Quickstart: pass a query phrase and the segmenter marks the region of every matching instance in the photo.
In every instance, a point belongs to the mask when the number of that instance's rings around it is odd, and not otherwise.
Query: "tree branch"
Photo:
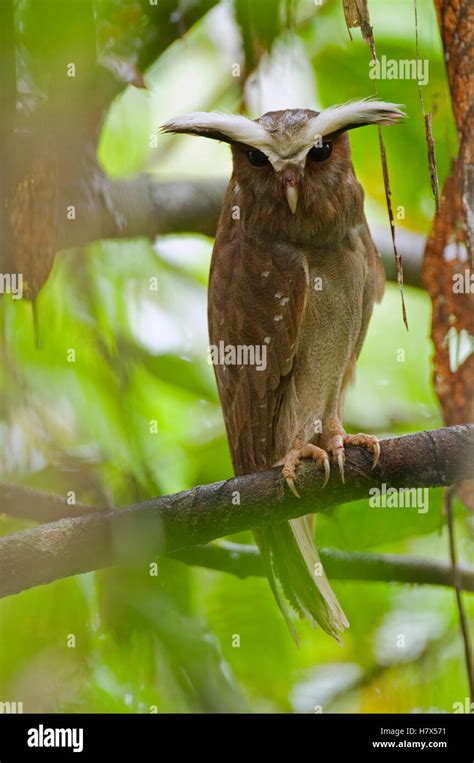
[[[330,578],[381,581],[449,586],[453,585],[453,569],[447,564],[426,559],[383,554],[344,552],[332,549],[318,549]],[[43,523],[52,522],[61,519],[88,515],[109,510],[107,506],[88,506],[81,504],[70,505],[61,497],[15,485],[3,484],[1,488],[1,508],[3,513],[14,517],[28,519]],[[222,542],[203,545],[196,545],[166,554],[190,566],[198,566],[232,574],[242,579],[251,576],[266,576],[258,548],[252,545]],[[474,592],[474,568],[458,567],[460,589]]]
[[[90,506],[78,503],[70,504],[60,496],[9,483],[0,483],[0,512],[14,518],[32,520],[39,523],[53,522],[61,519],[78,517],[101,512],[109,511],[113,507],[104,505]]]
[[[118,239],[145,236],[152,238],[168,233],[195,232],[214,237],[227,183],[227,180],[155,181],[152,176],[144,173],[128,179],[110,180],[100,173],[95,178],[93,205],[88,198],[87,208],[82,209],[85,203],[80,197],[76,201],[79,211],[76,220],[68,220],[61,216],[56,233],[56,250],[83,245],[95,240],[110,238]],[[424,236],[400,229],[397,233],[397,246],[403,258],[405,283],[422,288],[421,267],[425,243]],[[396,280],[396,271],[391,244],[390,229],[386,226],[379,226],[372,230],[375,243],[381,254],[388,280]]]
[[[449,564],[418,557],[405,557],[399,555],[349,552],[320,548],[319,553],[330,579],[347,579],[453,586],[453,571]],[[265,571],[259,550],[256,546],[220,541],[222,542],[196,546],[173,552],[169,555],[189,565],[199,566],[218,571],[227,572],[243,579],[250,576],[265,577]],[[474,592],[474,567],[457,567],[461,589]]]
[[[381,442],[381,458],[375,470],[371,470],[371,455],[363,448],[351,447],[347,448],[346,483],[342,484],[334,469],[326,489],[322,489],[323,475],[310,463],[301,464],[297,482],[303,499],[297,500],[287,490],[278,468],[209,485],[196,487],[188,491],[149,500],[120,511],[110,510],[62,520],[0,538],[0,596],[5,596],[64,577],[103,568],[114,564],[140,561],[147,564],[150,558],[246,530],[313,512],[320,512],[334,505],[367,497],[370,488],[386,485],[399,488],[445,486],[474,477],[473,449],[474,443],[474,425],[461,425],[388,439]]]
[[[226,185],[226,181],[172,181],[162,182],[154,181],[152,176],[144,173],[128,179],[109,180],[103,173],[97,173],[94,188],[86,202],[80,196],[75,200],[79,210],[76,220],[68,220],[63,217],[57,227],[55,245],[56,250],[79,246],[98,240],[110,238],[119,239],[146,236],[152,238],[158,235],[170,233],[193,232],[214,236]]]

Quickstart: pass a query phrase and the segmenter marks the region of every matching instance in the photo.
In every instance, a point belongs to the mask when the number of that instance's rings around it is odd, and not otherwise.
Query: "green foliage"
[[[235,0],[235,16],[241,30],[244,52],[247,65],[251,71],[256,65],[263,51],[269,51],[273,42],[282,30],[283,3],[279,0],[262,0],[256,3],[251,0]]]
[[[434,213],[434,203],[430,189],[426,147],[424,143],[424,123],[416,80],[409,79],[384,79],[377,82],[377,93],[384,100],[402,104],[407,115],[406,123],[400,129],[384,131],[383,136],[387,148],[389,169],[395,209],[401,205],[405,207],[407,217],[402,225],[427,232]],[[338,35],[329,36],[330,41],[322,46],[312,41],[308,46],[316,51],[312,58],[322,105],[327,106],[336,103],[373,95],[373,82],[369,77],[370,54],[367,45],[358,38],[341,46],[332,42]],[[434,37],[423,44],[419,58],[429,60],[428,83],[421,88],[426,110],[434,110],[433,132],[436,148],[437,165],[440,184],[446,179],[457,145],[457,139],[452,117],[450,97],[438,38]],[[382,206],[385,202],[381,174],[377,130],[354,130],[351,139],[354,162],[366,190],[370,197]],[[392,18],[392,24],[379,30],[375,27],[378,57],[393,60],[411,60],[415,58],[414,28],[408,37],[394,40],[392,30],[397,24],[397,7],[384,4],[386,13]],[[337,70],[337,77],[332,76]]]
[[[240,579],[162,559],[145,559],[140,567],[114,569],[64,580],[0,601],[0,700],[24,701],[25,711],[86,712],[186,712],[227,711],[314,712],[315,705],[334,712],[449,711],[466,696],[465,675],[452,590],[338,580],[334,586],[351,623],[343,649],[322,633],[296,622],[302,647],[295,648],[264,579]],[[38,300],[39,348],[35,348],[31,304],[3,299],[0,318],[5,339],[0,370],[0,434],[5,445],[0,460],[2,478],[64,494],[73,489],[78,501],[119,506],[231,476],[231,467],[214,377],[207,362],[206,285],[212,242],[191,232],[185,236],[100,242],[61,253]],[[245,99],[243,81],[232,77],[230,59],[216,29],[213,0],[198,2],[102,0],[56,4],[57,14],[44,13],[54,0],[18,0],[17,17],[24,52],[37,69],[41,87],[81,40],[80,58],[92,61],[97,50],[144,72],[148,90],[126,88],[110,106],[99,143],[100,162],[112,176],[153,169],[160,176],[227,174],[230,168],[227,147],[166,137],[152,150],[149,137],[165,118],[195,108],[238,109]],[[405,289],[410,332],[402,324],[398,288],[392,284],[375,312],[347,404],[347,427],[385,435],[436,427],[442,423],[431,379],[430,305],[427,295],[416,289]],[[315,91],[322,106],[372,93],[368,72],[369,51],[355,30],[352,44],[348,39],[339,1],[325,3],[235,0],[230,26],[241,39],[246,75],[254,73],[277,39],[292,30],[304,44]],[[413,509],[375,509],[365,500],[338,507],[318,517],[318,544],[329,547],[448,558],[440,490],[431,490],[426,514]],[[415,81],[380,81],[379,95],[407,105],[407,124],[385,133],[395,208],[405,206],[405,227],[426,232],[433,210],[426,160],[426,147]],[[426,109],[438,105],[433,120],[440,177],[445,178],[455,146],[443,60],[431,3],[420,3],[420,55],[430,59],[430,80],[424,91]],[[414,57],[412,2],[374,4],[372,19],[379,53],[394,58]],[[356,131],[351,139],[356,170],[366,190],[370,223],[386,222],[376,129]],[[473,559],[462,512],[457,523],[462,559]],[[1,535],[28,525],[3,517],[0,524]],[[405,632],[406,644],[399,648],[396,637]],[[466,597],[470,618],[474,606]]]

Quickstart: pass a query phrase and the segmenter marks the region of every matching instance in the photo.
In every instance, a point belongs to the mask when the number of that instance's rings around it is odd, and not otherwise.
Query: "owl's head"
[[[398,105],[374,99],[364,99],[328,108],[320,112],[304,109],[292,109],[270,112],[253,121],[243,116],[211,112],[195,112],[169,121],[162,126],[162,132],[191,134],[229,143],[232,148],[235,177],[240,187],[249,190],[254,198],[262,197],[287,200],[291,213],[296,214],[299,198],[306,202],[320,192],[325,193],[352,169],[347,131],[370,124],[388,125],[397,123],[405,116]]]

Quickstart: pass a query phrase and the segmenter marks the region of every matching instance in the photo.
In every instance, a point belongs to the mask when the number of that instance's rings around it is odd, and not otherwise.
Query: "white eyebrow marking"
[[[244,116],[217,112],[194,112],[170,120],[161,126],[161,131],[167,133],[171,132],[192,134],[215,137],[212,133],[222,135],[223,139],[227,138],[232,142],[239,142],[263,150],[272,148],[273,140],[269,132],[260,124]]]
[[[317,116],[301,120],[300,127],[293,122],[290,133],[285,135],[285,129],[274,134],[265,128],[264,124],[243,116],[216,112],[195,112],[169,120],[160,129],[166,133],[179,133],[200,135],[214,139],[242,143],[265,153],[275,170],[279,172],[289,161],[300,166],[304,166],[308,152],[314,144],[317,136],[323,137],[334,132],[359,125],[373,124],[388,125],[397,123],[405,116],[398,104],[387,102],[372,98],[368,98],[330,107],[320,112]]]

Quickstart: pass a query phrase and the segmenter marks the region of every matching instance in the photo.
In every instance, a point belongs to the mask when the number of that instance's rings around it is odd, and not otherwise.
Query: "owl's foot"
[[[285,479],[287,484],[291,491],[296,497],[300,498],[295,486],[296,474],[296,468],[299,464],[302,458],[311,458],[319,466],[324,469],[325,477],[323,489],[328,482],[330,474],[330,467],[328,455],[324,450],[310,443],[301,447],[292,449],[277,465],[282,465],[282,474]]]
[[[344,445],[361,445],[368,448],[373,455],[372,470],[376,467],[380,458],[380,445],[377,437],[361,433],[344,435]]]
[[[373,455],[372,470],[377,464],[380,457],[380,445],[378,439],[374,436],[361,433],[355,434],[346,434],[340,425],[334,426],[334,422],[331,422],[331,431],[326,431],[326,435],[323,439],[322,445],[333,456],[334,460],[338,465],[342,482],[345,483],[344,466],[346,457],[345,450],[345,445],[361,445],[369,449]]]

